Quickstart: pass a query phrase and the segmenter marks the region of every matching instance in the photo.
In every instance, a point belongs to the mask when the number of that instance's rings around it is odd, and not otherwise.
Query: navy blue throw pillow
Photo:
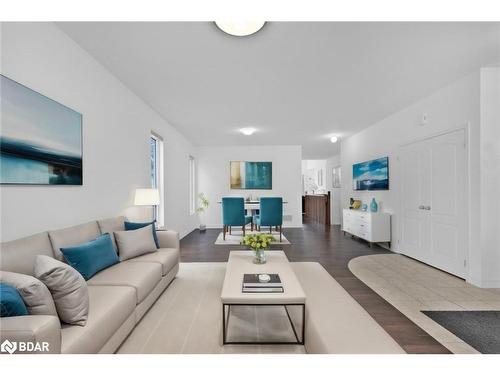
[[[119,262],[118,256],[113,246],[111,238],[109,233],[105,233],[96,239],[77,246],[60,249],[67,263],[74,268],[83,276],[86,281],[98,272],[111,266]]]
[[[4,283],[0,283],[0,317],[10,317],[28,315],[28,312],[25,304],[21,296],[15,287]]]
[[[152,232],[155,243],[157,248],[159,249],[160,247],[159,241],[157,237],[156,228],[155,229],[156,220],[150,222],[141,223],[131,222],[124,221],[125,230],[134,230],[139,229],[145,227],[149,225],[152,225]]]

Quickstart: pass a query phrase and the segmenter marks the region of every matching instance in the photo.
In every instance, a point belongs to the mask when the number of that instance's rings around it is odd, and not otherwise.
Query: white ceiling
[[[338,145],[330,144],[328,137],[333,134],[345,137],[378,121],[483,65],[500,61],[500,23],[407,23],[269,22],[256,35],[240,38],[226,35],[209,22],[114,23],[110,22],[94,23],[60,23],[56,24],[196,145],[302,144],[304,158],[312,159],[329,157],[338,153]],[[242,136],[236,129],[249,126],[256,127],[260,131],[250,137]]]

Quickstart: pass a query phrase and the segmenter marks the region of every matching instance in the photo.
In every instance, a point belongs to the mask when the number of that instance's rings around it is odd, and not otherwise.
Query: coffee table
[[[266,252],[267,263],[263,264],[254,264],[253,260],[255,256],[253,251],[247,250],[245,251],[231,251],[229,257],[221,295],[222,309],[222,314],[223,344],[247,344],[251,345],[260,344],[277,344],[281,345],[292,344],[297,344],[304,345],[305,319],[305,308],[306,296],[284,252],[274,250]],[[228,324],[231,313],[231,306],[283,306],[295,336],[296,341],[257,341],[227,341],[227,334]],[[284,293],[242,293],[243,274],[274,273],[279,274],[284,289]],[[302,319],[301,335],[299,336],[295,326],[288,310],[288,306],[300,306]]]

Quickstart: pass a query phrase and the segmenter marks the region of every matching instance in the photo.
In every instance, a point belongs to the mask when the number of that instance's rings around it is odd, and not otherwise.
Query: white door
[[[402,213],[400,233],[400,251],[404,254],[461,277],[465,277],[467,242],[467,194],[465,133],[462,129],[402,147],[400,151],[401,191],[401,201]]]

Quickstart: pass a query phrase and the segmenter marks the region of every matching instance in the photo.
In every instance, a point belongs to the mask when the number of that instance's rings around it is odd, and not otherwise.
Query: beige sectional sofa
[[[61,324],[57,317],[41,315],[1,318],[0,323],[1,343],[6,339],[13,341],[49,342],[50,353],[114,353],[138,322],[175,277],[179,268],[179,237],[176,231],[157,231],[160,248],[157,252],[144,255],[118,263],[96,274],[87,281],[90,301],[88,320],[85,326]],[[62,259],[59,248],[77,245],[92,240],[104,233],[124,230],[125,216],[95,221],[68,228],[46,232],[9,242],[2,243],[0,251],[0,270],[33,275],[33,266],[36,256],[40,254]]]

